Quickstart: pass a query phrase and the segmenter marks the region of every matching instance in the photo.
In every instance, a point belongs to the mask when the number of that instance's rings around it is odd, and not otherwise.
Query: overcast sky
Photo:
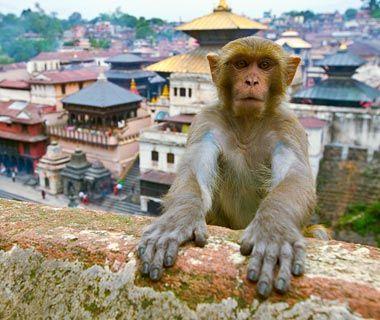
[[[143,16],[148,18],[157,17],[172,21],[186,21],[211,12],[211,9],[220,1],[216,0],[109,0],[38,0],[42,7],[48,12],[57,12],[60,18],[67,18],[72,12],[77,11],[81,13],[83,17],[89,19],[94,18],[99,12],[112,12],[115,8],[120,7],[123,11],[136,16]],[[250,17],[257,18],[262,16],[263,11],[272,10],[275,14],[279,14],[285,11],[296,10],[304,10],[308,9],[319,12],[329,12],[337,10],[342,12],[350,7],[359,8],[361,4],[361,0],[310,0],[306,1],[300,0],[228,0],[229,5],[232,7],[234,12],[239,14],[243,13]],[[0,0],[0,12],[5,13],[12,12],[18,14],[25,8],[32,8],[37,0],[31,1],[25,0]]]

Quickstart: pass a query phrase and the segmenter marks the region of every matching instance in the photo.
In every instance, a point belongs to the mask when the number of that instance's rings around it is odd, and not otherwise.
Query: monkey
[[[302,232],[316,204],[315,184],[308,158],[308,142],[306,132],[287,104],[287,88],[291,84],[300,61],[299,57],[290,55],[272,41],[253,36],[230,41],[216,53],[209,53],[207,57],[210,67],[212,80],[216,87],[219,99],[217,104],[203,108],[195,117],[191,125],[185,151],[178,166],[176,178],[163,201],[163,213],[144,232],[137,249],[142,264],[141,273],[156,281],[162,277],[163,267],[173,267],[180,245],[192,240],[197,245],[203,247],[207,241],[207,223],[235,229],[244,229],[240,242],[240,253],[249,257],[247,269],[247,279],[257,283],[257,293],[264,298],[268,297],[274,287],[280,293],[284,293],[289,289],[292,275],[299,276],[304,273],[305,255],[305,242]],[[279,269],[276,279],[274,273],[277,263]]]

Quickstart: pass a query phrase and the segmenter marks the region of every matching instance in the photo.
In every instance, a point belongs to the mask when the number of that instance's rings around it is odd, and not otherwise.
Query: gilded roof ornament
[[[214,12],[221,11],[226,11],[230,12],[231,10],[231,9],[228,5],[226,0],[220,0],[219,3],[219,4],[214,10]]]

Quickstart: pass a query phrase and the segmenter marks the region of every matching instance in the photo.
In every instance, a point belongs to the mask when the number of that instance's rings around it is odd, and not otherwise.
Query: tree
[[[345,11],[344,16],[345,20],[351,20],[355,19],[358,11],[356,9],[350,8]]]
[[[81,14],[78,12],[74,12],[69,16],[68,21],[71,26],[72,26],[80,24],[83,22]]]

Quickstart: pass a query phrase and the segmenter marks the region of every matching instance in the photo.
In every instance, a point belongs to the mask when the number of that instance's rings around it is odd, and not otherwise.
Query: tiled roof
[[[82,69],[72,70],[54,71],[50,71],[44,72],[33,78],[30,81],[31,84],[54,84],[75,82],[96,80],[101,70],[100,68],[84,68]]]
[[[109,70],[105,72],[106,77],[110,79],[125,79],[129,80],[134,79],[149,78],[157,76],[157,74],[151,71],[143,70]]]
[[[30,89],[30,85],[27,81],[21,80],[7,80],[5,79],[0,82],[0,87],[3,88],[7,88],[24,90],[28,90]]]
[[[147,170],[149,171],[142,172],[140,178],[142,180],[156,183],[168,185],[172,185],[175,179],[176,174],[172,173],[169,173],[161,171],[153,170]]]
[[[137,55],[127,53],[125,54],[117,55],[110,58],[105,61],[108,63],[142,63],[146,60],[143,59]]]
[[[6,121],[18,123],[33,124],[43,123],[42,114],[51,112],[55,108],[51,106],[36,104],[20,101],[15,101],[11,100],[6,102],[0,102],[0,116],[3,121]]]
[[[206,56],[209,52],[216,51],[220,49],[219,47],[200,47],[196,49],[187,53],[173,56],[151,65],[146,68],[146,70],[157,72],[174,73],[174,72],[183,73],[195,73],[208,74],[210,73],[209,64],[207,60]]]
[[[380,98],[380,91],[369,86],[363,83],[356,80],[349,78],[345,79],[329,78],[323,81],[316,85],[310,88],[302,89],[294,94],[293,97],[295,99],[316,99],[320,100],[343,101],[369,102],[373,102]]]
[[[238,29],[259,30],[268,29],[265,25],[242,16],[234,14],[230,11],[215,11],[210,14],[193,20],[178,27],[177,26],[177,30],[183,31],[198,30],[225,30]]]
[[[297,37],[283,37],[285,38],[281,38],[275,41],[278,44],[282,46],[286,45],[285,44],[292,48],[297,49],[308,49],[312,48],[312,45],[306,41],[301,38]]]
[[[77,92],[66,97],[61,101],[65,104],[81,105],[104,108],[119,105],[125,104],[136,103],[142,101],[142,97],[127,90],[106,80],[98,80],[97,82],[86,87]]]
[[[336,54],[330,55],[319,61],[314,64],[317,66],[326,67],[359,67],[367,62],[358,56],[346,51],[338,51]]]

